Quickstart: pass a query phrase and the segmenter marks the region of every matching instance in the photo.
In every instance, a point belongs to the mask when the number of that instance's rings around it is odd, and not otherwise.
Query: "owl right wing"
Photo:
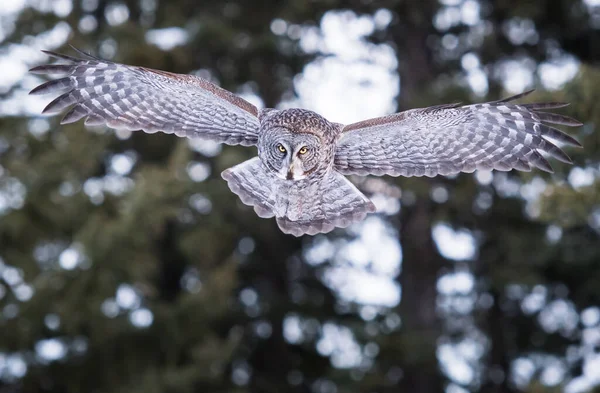
[[[505,171],[512,169],[527,171],[533,166],[552,173],[552,167],[540,152],[544,152],[560,161],[571,163],[570,158],[548,139],[569,145],[582,147],[575,139],[546,123],[562,124],[568,126],[581,126],[580,122],[562,115],[539,111],[567,106],[563,103],[514,104],[510,102],[527,94],[522,94],[498,101],[465,106],[454,104],[415,109],[384,117],[369,120],[345,126],[337,147],[334,160],[334,168],[343,174],[409,176],[427,176],[446,175],[462,172],[472,172],[476,169],[493,169]]]
[[[92,125],[106,124],[114,129],[142,130],[148,133],[162,132],[195,138],[205,138],[228,144],[255,145],[258,139],[259,124],[257,108],[241,98],[199,77],[172,73],[136,66],[125,65],[99,59],[79,51],[84,58],[77,58],[47,51],[43,51],[49,55],[62,60],[67,64],[54,64],[35,67],[29,71],[38,74],[60,74],[62,78],[49,81],[33,89],[29,94],[63,93],[44,108],[43,113],[56,114],[71,106],[60,124],[71,123],[86,117],[85,124]]]

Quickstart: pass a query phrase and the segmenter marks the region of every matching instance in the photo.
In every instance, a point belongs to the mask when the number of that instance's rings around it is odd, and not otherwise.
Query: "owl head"
[[[260,117],[261,127],[258,146],[259,156],[267,168],[280,178],[287,180],[302,180],[327,163],[326,157],[331,156],[327,150],[332,147],[328,135],[335,126],[316,113],[306,110],[299,109],[277,110],[271,109],[263,112]]]

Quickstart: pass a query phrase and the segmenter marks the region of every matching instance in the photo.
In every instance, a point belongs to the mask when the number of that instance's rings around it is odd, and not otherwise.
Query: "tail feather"
[[[272,186],[277,178],[266,171],[259,158],[255,157],[222,172],[222,177],[226,180],[231,191],[240,197],[241,201],[245,204],[253,207],[258,216],[262,218],[270,218],[275,216],[275,212],[276,198],[275,200]]]
[[[365,196],[348,180],[342,175],[334,170],[324,176],[321,182],[312,187],[302,188],[289,193],[289,200],[286,214],[282,216],[277,216],[277,222],[282,231],[297,236],[304,234],[314,235],[318,233],[327,233],[337,227],[345,228],[355,222],[363,220],[367,214],[376,211],[374,204]]]
[[[300,236],[304,234],[313,235],[319,233],[327,233],[337,227],[346,227],[353,223],[364,219],[367,213],[375,212],[375,205],[341,174],[333,170],[318,179],[306,179],[299,181],[289,181],[278,178],[272,172],[268,171],[258,157],[240,164],[223,172],[222,176],[228,183],[231,190],[239,196],[243,203],[254,207],[257,214],[264,218],[275,217],[280,228],[284,233]]]

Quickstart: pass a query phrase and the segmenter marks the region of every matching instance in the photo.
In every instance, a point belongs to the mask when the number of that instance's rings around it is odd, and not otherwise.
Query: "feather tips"
[[[226,180],[231,191],[238,195],[244,204],[252,206],[259,217],[265,218],[276,217],[277,224],[284,233],[299,236],[306,234],[313,235],[319,233],[326,233],[336,228],[345,228],[353,223],[364,219],[367,214],[376,211],[374,204],[340,173],[330,170],[322,172],[301,181],[288,181],[278,178],[262,164],[260,158],[256,157],[223,171],[222,177]]]
[[[558,146],[550,141],[580,147],[580,143],[575,138],[548,124],[558,124],[572,127],[581,126],[581,122],[564,115],[542,111],[568,106],[561,102],[518,104],[512,102],[532,92],[528,91],[521,94],[492,102],[456,107],[449,105],[410,110],[383,118],[367,120],[346,127],[337,149],[334,163],[336,169],[346,174],[408,176],[426,176],[445,175],[460,172],[471,172],[476,169],[519,170],[528,171],[533,166],[552,173],[552,167],[540,151],[562,162],[572,163],[570,157]]]
[[[86,124],[97,125],[104,124],[117,129],[137,130],[141,129],[150,133],[160,131],[181,136],[198,137],[231,144],[253,145],[257,143],[259,123],[255,113],[257,109],[246,101],[200,78],[189,75],[176,75],[175,79],[137,67],[133,67],[103,60],[74,48],[81,58],[74,57],[50,51],[42,52],[68,64],[51,64],[34,67],[29,71],[36,74],[63,75],[63,77],[43,83],[31,90],[29,94],[60,94],[43,109],[43,114],[56,114],[70,108],[61,121],[62,125],[86,118]]]

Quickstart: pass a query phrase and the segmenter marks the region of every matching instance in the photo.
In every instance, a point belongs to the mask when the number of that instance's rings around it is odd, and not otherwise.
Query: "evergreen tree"
[[[40,80],[30,76],[2,90],[0,127],[0,392],[356,392],[438,392],[445,388],[503,392],[553,392],[578,377],[597,355],[600,306],[600,204],[598,110],[598,7],[581,0],[544,1],[533,3],[510,1],[299,1],[229,2],[84,0],[30,3],[14,15],[0,15],[0,54],[9,54],[44,43],[68,30],[70,44],[118,62],[210,77],[231,91],[255,95],[270,108],[293,96],[293,79],[318,53],[305,54],[299,42],[303,29],[317,26],[326,12],[343,9],[370,16],[387,8],[392,21],[368,37],[374,43],[388,43],[396,50],[401,86],[397,109],[452,102],[500,98],[511,63],[533,70],[536,86],[543,66],[568,56],[582,63],[578,77],[557,92],[539,91],[530,99],[573,102],[565,112],[587,123],[575,135],[586,148],[569,151],[577,167],[553,164],[557,173],[494,173],[491,177],[468,175],[430,179],[385,179],[385,184],[401,189],[400,213],[381,217],[394,229],[402,252],[402,270],[397,278],[403,296],[398,307],[372,309],[343,299],[325,280],[327,269],[339,263],[336,251],[319,263],[308,263],[310,251],[325,244],[338,250],[356,235],[343,229],[326,236],[295,238],[281,234],[273,220],[260,219],[228,190],[219,172],[255,154],[250,148],[218,147],[161,134],[119,133],[106,129],[88,129],[81,123],[58,127],[58,120],[11,113],[9,103]],[[476,240],[476,255],[469,261],[452,261],[438,248],[432,232],[438,223],[470,233]],[[360,360],[349,368],[342,367],[320,343],[329,327],[341,337],[349,331],[358,344]],[[163,49],[147,40],[150,31],[172,27],[186,38],[178,45]],[[443,279],[461,274],[472,278],[472,288],[445,290]],[[468,80],[474,71],[485,76],[485,97],[474,95]],[[452,363],[464,362],[469,379],[452,372]],[[274,33],[273,21],[285,20],[286,32]],[[447,198],[435,197],[437,189]]]

